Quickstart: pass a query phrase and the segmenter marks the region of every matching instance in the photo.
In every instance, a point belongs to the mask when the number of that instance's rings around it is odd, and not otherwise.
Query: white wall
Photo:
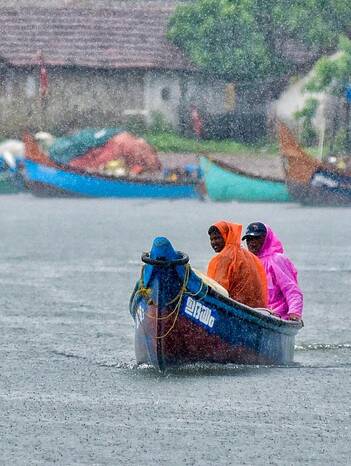
[[[225,103],[225,89],[226,83],[218,80],[208,79],[195,75],[189,75],[179,72],[164,72],[150,71],[145,74],[144,83],[144,107],[146,120],[149,125],[152,121],[152,112],[158,112],[162,113],[169,123],[175,128],[178,127],[181,108],[189,110],[192,104],[196,105],[199,109],[211,114],[222,113],[226,112]],[[168,99],[165,99],[163,93],[168,93]]]
[[[295,112],[299,111],[303,109],[307,100],[312,97],[317,99],[320,103],[317,112],[316,117],[314,120],[314,124],[317,130],[321,129],[325,125],[324,108],[327,99],[327,95],[323,93],[314,93],[304,92],[304,88],[311,77],[311,74],[308,75],[292,84],[283,92],[278,100],[272,102],[271,111],[277,118],[286,122],[292,126],[296,126],[297,122],[294,116]]]
[[[163,114],[166,119],[173,127],[177,127],[179,120],[178,110],[181,98],[180,76],[176,73],[150,71],[145,73],[144,82],[144,107],[147,124],[152,123],[152,116],[153,112],[159,112]]]

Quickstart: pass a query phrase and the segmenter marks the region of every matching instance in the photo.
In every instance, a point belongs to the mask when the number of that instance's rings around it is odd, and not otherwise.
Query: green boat
[[[20,186],[20,184],[16,178],[16,175],[8,171],[1,171],[0,174],[0,194],[13,194],[17,193],[21,191]]]
[[[233,200],[253,202],[285,202],[290,200],[287,187],[283,179],[271,177],[262,177],[247,173],[237,168],[207,156],[200,156],[200,164],[202,171],[207,192],[210,199],[214,201],[229,201]]]

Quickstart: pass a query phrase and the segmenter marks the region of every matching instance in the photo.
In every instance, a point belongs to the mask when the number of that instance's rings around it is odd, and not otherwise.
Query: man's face
[[[221,252],[225,245],[225,242],[222,236],[219,232],[215,231],[217,232],[211,232],[210,235],[210,243],[215,252],[217,253]]]
[[[263,245],[265,239],[265,235],[262,236],[248,237],[246,239],[248,250],[252,253],[256,255],[258,255]]]

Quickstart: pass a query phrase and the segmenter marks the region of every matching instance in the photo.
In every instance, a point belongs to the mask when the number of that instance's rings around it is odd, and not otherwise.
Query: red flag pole
[[[45,64],[43,54],[40,50],[39,55],[39,64],[40,68],[39,73],[39,95],[41,99],[45,99],[47,97],[48,91],[48,73]]]
[[[40,50],[37,55],[38,59],[39,71],[39,91],[40,113],[40,126],[43,130],[44,114],[46,109],[48,92],[48,73],[45,65],[44,58],[42,51]]]
[[[202,129],[203,127],[201,117],[199,112],[196,106],[192,104],[191,109],[191,116],[192,122],[193,132],[197,140],[201,139],[202,133]]]

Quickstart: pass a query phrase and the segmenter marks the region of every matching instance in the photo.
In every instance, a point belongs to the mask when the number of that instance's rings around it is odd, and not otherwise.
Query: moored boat
[[[321,206],[336,206],[351,205],[351,178],[350,173],[346,173],[329,163],[317,159],[313,157],[300,147],[290,130],[285,125],[279,124],[279,138],[281,154],[283,161],[287,185],[291,198],[303,204]]]
[[[261,201],[272,202],[285,202],[289,200],[289,194],[285,182],[283,178],[269,177],[258,176],[244,171],[222,161],[216,160],[210,157],[203,156],[199,159],[202,170],[207,193],[210,199],[217,201],[228,201],[233,200],[257,202]]]
[[[91,173],[78,168],[63,165],[51,160],[42,152],[34,139],[28,133],[25,137],[25,156],[23,174],[24,182],[28,190],[38,196],[87,197],[102,197],[137,198],[141,197],[150,198],[167,198],[171,199],[186,198],[201,198],[201,185],[200,180],[191,178],[182,180],[171,181],[158,176],[117,177],[98,173]]]
[[[96,174],[90,174],[79,170],[69,169],[65,167],[56,168],[43,165],[29,160],[25,160],[24,165],[24,175],[25,184],[29,191],[38,196],[81,197],[104,197],[137,198],[141,197],[150,198],[168,198],[172,199],[183,198],[199,198],[200,194],[197,184],[193,181],[175,182],[143,178],[136,179],[132,179],[124,177],[115,178],[111,176]]]
[[[277,365],[293,362],[295,335],[302,326],[302,322],[285,321],[272,315],[267,311],[254,309],[235,301],[223,294],[193,271],[188,262],[190,258],[185,254],[174,250],[168,239],[160,237],[154,240],[150,253],[144,253],[142,259],[145,265],[130,300],[130,311],[135,323],[135,351],[137,363],[150,365],[162,371],[169,367],[192,363],[223,363]]]
[[[3,171],[1,172],[0,173],[0,194],[15,194],[21,191],[21,184],[17,177],[17,174],[9,171]]]
[[[3,152],[5,153],[0,154],[0,194],[14,194],[19,192],[23,190],[23,185],[22,178],[19,171],[19,168],[22,162],[21,157],[15,156],[8,152]]]

